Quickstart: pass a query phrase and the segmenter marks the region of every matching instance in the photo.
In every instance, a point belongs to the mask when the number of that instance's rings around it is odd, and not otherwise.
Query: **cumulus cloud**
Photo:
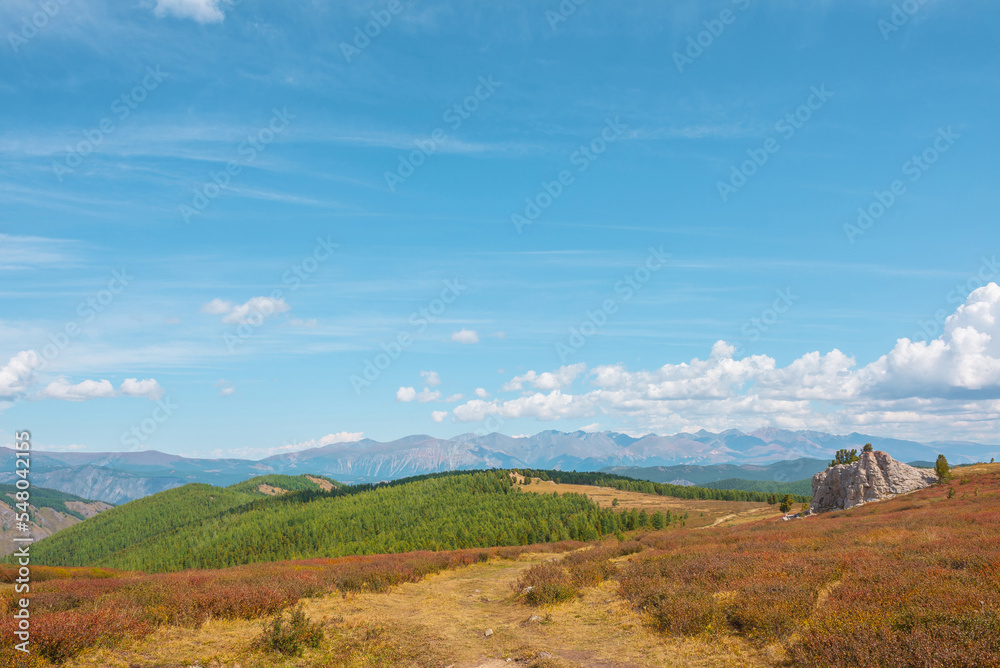
[[[437,372],[431,371],[421,371],[420,374],[423,379],[426,386],[429,387],[435,387],[441,384],[440,376]]]
[[[7,364],[0,369],[0,400],[12,400],[23,394],[27,389],[36,369],[40,363],[40,359],[33,350],[20,352],[9,360]]]
[[[401,387],[397,390],[396,399],[399,402],[406,403],[414,401],[421,403],[427,403],[439,400],[442,396],[441,392],[424,388],[421,392],[417,392],[414,387]]]
[[[222,321],[228,324],[245,324],[258,325],[269,317],[290,311],[291,307],[281,298],[276,299],[270,297],[258,296],[250,299],[242,304],[238,304],[217,298],[203,305],[200,310],[204,313],[223,316]]]
[[[203,24],[212,23],[221,23],[224,19],[223,7],[227,4],[222,0],[157,0],[154,9],[154,15],[160,18],[167,16],[173,16],[179,18],[189,18]]]
[[[140,380],[133,378],[124,380],[117,392],[109,380],[85,380],[76,384],[71,384],[66,378],[59,378],[46,386],[39,394],[40,398],[77,402],[103,398],[124,397],[139,397],[153,400],[160,399],[163,395],[163,390],[155,379]]]
[[[474,344],[479,343],[479,336],[476,331],[464,328],[451,334],[451,340],[458,343],[465,344]]]
[[[485,399],[489,397],[490,393],[486,389],[482,388],[476,388],[475,393],[477,397],[481,399]]]
[[[756,355],[735,359],[735,346],[723,341],[715,343],[708,357],[648,370],[630,370],[623,365],[602,365],[589,370],[580,363],[544,373],[532,371],[509,380],[501,390],[518,391],[529,385],[535,389],[515,399],[487,401],[482,394],[452,410],[456,421],[479,422],[494,414],[504,418],[529,418],[543,421],[610,415],[636,429],[658,431],[722,430],[738,425],[748,428],[771,425],[789,429],[812,429],[842,432],[875,425],[890,427],[895,434],[926,437],[930,434],[952,437],[988,432],[1000,417],[1000,288],[994,283],[975,290],[946,322],[942,336],[926,343],[901,338],[887,354],[864,366],[840,350],[808,352],[782,368],[768,355]],[[578,394],[566,391],[584,373],[590,386]]]
[[[504,391],[515,391],[522,390],[525,383],[529,383],[538,389],[544,391],[562,389],[572,384],[578,376],[586,371],[587,366],[584,362],[571,365],[564,366],[553,372],[545,372],[540,374],[532,370],[522,375],[514,377],[501,388]]]
[[[39,396],[43,398],[77,402],[100,398],[110,398],[115,396],[115,390],[112,384],[106,380],[95,381],[91,380],[86,380],[74,385],[69,383],[66,379],[59,379],[50,383],[45,389],[40,392]]]
[[[432,411],[431,416],[432,420],[436,423],[442,423],[448,415],[448,411]]]
[[[121,396],[138,397],[143,397],[154,400],[162,398],[163,394],[163,390],[155,379],[150,379],[140,380],[133,378],[124,380],[119,389]]]

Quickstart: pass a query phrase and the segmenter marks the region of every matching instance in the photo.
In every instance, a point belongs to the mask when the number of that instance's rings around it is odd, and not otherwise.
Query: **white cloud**
[[[448,396],[444,400],[444,402],[448,403],[460,401],[464,399],[464,394],[459,393]]]
[[[120,393],[122,396],[137,397],[143,397],[154,400],[162,398],[163,394],[163,390],[155,379],[138,380],[134,378],[124,380],[120,387]]]
[[[8,363],[0,370],[0,400],[11,400],[16,398],[26,391],[35,370],[40,365],[40,360],[34,350],[28,350],[19,353],[10,359]]]
[[[59,379],[50,383],[45,389],[40,392],[39,396],[43,398],[77,402],[100,398],[110,398],[115,396],[115,390],[112,384],[106,380],[95,381],[91,380],[86,380],[74,385],[63,379]]]
[[[222,10],[223,0],[156,0],[154,11],[155,16],[162,18],[169,15],[179,18],[189,18],[201,23],[221,23],[225,16]]]
[[[432,420],[436,423],[440,423],[444,421],[444,420],[448,415],[448,411],[432,411],[431,416]]]
[[[582,427],[578,430],[588,433],[594,433],[600,431],[601,427],[600,423],[593,423]]]
[[[721,340],[713,346],[709,357],[649,370],[630,371],[622,364],[598,366],[587,372],[586,365],[574,365],[546,373],[529,372],[512,379],[501,389],[514,392],[529,384],[536,390],[515,399],[486,401],[482,394],[452,410],[456,420],[463,422],[481,421],[492,414],[507,418],[532,418],[540,421],[611,415],[635,430],[665,432],[727,429],[736,426],[750,429],[770,425],[790,429],[812,429],[842,433],[877,425],[900,437],[941,438],[995,438],[995,426],[1000,419],[1000,287],[993,283],[975,290],[946,322],[943,336],[927,343],[900,339],[888,354],[860,368],[854,358],[836,349],[826,353],[809,352],[781,368],[770,356],[758,355],[735,359],[735,347]],[[591,388],[577,394],[565,392],[579,375],[587,373]]]
[[[437,372],[431,371],[421,371],[420,374],[423,379],[426,386],[429,387],[435,387],[441,384],[440,376]]]
[[[95,399],[121,397],[139,397],[154,400],[160,399],[163,395],[163,390],[155,379],[138,380],[134,378],[125,379],[117,392],[109,380],[85,380],[76,384],[72,384],[64,377],[51,382],[37,395],[41,398],[77,402]]]
[[[319,439],[312,439],[298,443],[266,448],[249,448],[219,449],[209,452],[187,453],[183,456],[202,458],[208,457],[215,458],[230,457],[252,459],[261,459],[275,455],[292,453],[339,443],[350,443],[360,441],[365,437],[363,432],[345,432],[331,433]]]
[[[476,388],[475,393],[477,397],[481,399],[485,399],[491,396],[489,392],[483,388]]]
[[[229,380],[223,378],[216,382],[213,387],[220,388],[219,396],[224,397],[232,396],[235,392],[235,388]]]
[[[201,312],[214,315],[222,315],[230,313],[233,309],[235,305],[231,302],[223,300],[219,298],[216,298],[200,307]]]
[[[443,395],[438,391],[433,391],[425,387],[421,392],[417,392],[414,387],[401,387],[397,390],[396,401],[406,403],[416,400],[420,403],[427,403],[439,400]]]
[[[479,343],[479,336],[476,331],[464,328],[451,334],[451,340],[458,343],[465,344],[474,344]]]
[[[522,390],[525,383],[531,383],[536,389],[547,390],[564,389],[573,383],[579,375],[585,372],[587,367],[584,362],[565,366],[553,372],[538,373],[532,370],[522,375],[514,377],[501,388],[502,391],[517,391]]]
[[[271,297],[257,296],[242,304],[237,304],[217,298],[203,305],[200,310],[204,313],[223,316],[222,321],[228,324],[245,324],[258,325],[268,318],[278,314],[290,311],[291,307],[281,298],[276,299]]]

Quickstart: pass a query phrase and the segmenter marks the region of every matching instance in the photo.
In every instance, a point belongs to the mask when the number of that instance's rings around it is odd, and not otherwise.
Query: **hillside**
[[[687,499],[709,499],[729,501],[743,501],[761,503],[767,503],[770,493],[765,491],[741,489],[737,487],[721,487],[713,488],[646,481],[609,473],[550,471],[543,471],[528,469],[518,469],[521,474],[543,481],[552,481],[565,484],[599,486],[628,491]],[[803,495],[793,494],[793,501],[799,503],[809,500],[810,491]]]
[[[268,475],[257,476],[246,481],[228,486],[231,491],[272,496],[291,492],[307,490],[320,491],[328,491],[345,486],[341,483],[325,477],[306,474],[294,476],[279,474],[272,474]]]
[[[54,534],[111,508],[110,504],[92,501],[58,491],[39,487],[32,487],[29,508],[29,534],[37,540]],[[15,549],[13,538],[25,535],[16,529],[17,502],[14,496],[18,490],[14,485],[0,484],[0,557],[13,553]]]
[[[127,504],[33,546],[33,563],[66,566],[98,566],[149,571],[170,571],[188,568],[211,568],[287,559],[509,545],[593,538],[630,528],[631,517],[601,508],[583,495],[524,495],[506,472],[476,472],[429,476],[378,486],[339,487],[327,492],[305,490],[272,496],[198,484],[185,486]]]
[[[791,494],[795,496],[809,497],[812,493],[812,478],[790,482],[782,482],[755,480],[749,480],[737,478],[728,478],[721,480],[701,484],[707,488],[712,489],[749,491],[769,494],[773,493],[778,495]]]
[[[65,668],[128,668],[209,664],[288,668],[356,666],[499,668],[683,667],[806,668],[996,667],[1000,649],[1000,595],[997,579],[1000,490],[1000,464],[961,468],[961,478],[886,501],[790,522],[773,518],[733,527],[640,532],[625,539],[524,547],[287,562],[222,570],[150,575],[37,568],[39,594],[34,604],[35,638],[41,655],[66,660]],[[288,658],[255,646],[261,619],[302,597],[306,617],[320,624],[320,645]],[[12,654],[12,619],[0,619],[0,660]],[[9,582],[17,573],[8,567],[0,576]],[[191,589],[197,596],[176,597],[180,589]],[[13,594],[0,590],[0,605]]]
[[[794,460],[780,461],[769,464],[719,464],[703,466],[693,465],[660,466],[650,467],[618,466],[605,468],[601,471],[637,479],[655,482],[708,486],[707,484],[729,479],[778,482],[798,481],[809,478],[815,473],[826,469],[829,459],[798,458]]]

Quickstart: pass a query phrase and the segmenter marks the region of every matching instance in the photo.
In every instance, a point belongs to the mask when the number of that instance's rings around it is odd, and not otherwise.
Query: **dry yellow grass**
[[[781,515],[777,508],[763,503],[686,499],[586,485],[558,484],[552,481],[540,481],[534,478],[532,484],[524,484],[524,479],[518,474],[517,478],[522,490],[537,493],[556,493],[563,494],[569,492],[585,495],[603,507],[611,507],[614,499],[618,499],[620,509],[645,509],[650,513],[669,510],[674,514],[688,513],[687,527],[728,526]]]
[[[968,476],[992,473],[1000,473],[1000,463],[982,463],[978,464],[966,465],[954,468],[952,471],[955,477],[959,478]]]
[[[528,608],[512,600],[511,585],[525,569],[538,561],[563,558],[554,554],[529,554],[516,561],[493,561],[435,575],[413,584],[405,584],[386,594],[336,595],[305,601],[305,611],[311,619],[326,622],[327,643],[321,650],[308,652],[302,658],[287,658],[253,651],[252,640],[260,631],[261,623],[213,620],[197,630],[166,628],[127,649],[91,652],[65,665],[69,668],[132,668],[136,666],[258,668],[269,666],[301,668],[383,666],[403,668],[487,668],[496,665],[547,668],[661,668],[671,666],[702,668],[725,666],[752,668],[768,665],[765,658],[738,639],[671,639],[654,632],[644,618],[615,595],[611,582],[587,590],[575,601],[544,609]],[[534,614],[542,619],[528,621]]]

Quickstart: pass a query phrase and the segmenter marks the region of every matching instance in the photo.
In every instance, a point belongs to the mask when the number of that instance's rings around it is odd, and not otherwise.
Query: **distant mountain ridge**
[[[762,465],[787,460],[829,460],[839,448],[861,448],[866,442],[902,461],[918,460],[933,461],[944,453],[953,464],[1000,458],[1000,446],[963,442],[924,443],[859,434],[835,435],[812,431],[792,431],[769,427],[747,433],[734,429],[718,433],[704,431],[635,437],[615,432],[561,432],[549,429],[529,437],[516,438],[496,433],[486,435],[464,434],[448,440],[425,435],[412,435],[386,443],[365,439],[268,457],[259,461],[232,459],[192,459],[155,451],[112,453],[62,453],[34,451],[32,463],[32,483],[85,497],[118,504],[195,481],[224,487],[264,474],[317,474],[347,483],[374,482],[443,471],[500,468],[525,468],[594,471],[615,467],[740,466]],[[12,482],[14,451],[0,447],[0,482]],[[717,478],[754,478],[743,471],[733,471]],[[798,480],[811,474],[789,475],[785,480]],[[669,479],[691,479],[680,472]]]

